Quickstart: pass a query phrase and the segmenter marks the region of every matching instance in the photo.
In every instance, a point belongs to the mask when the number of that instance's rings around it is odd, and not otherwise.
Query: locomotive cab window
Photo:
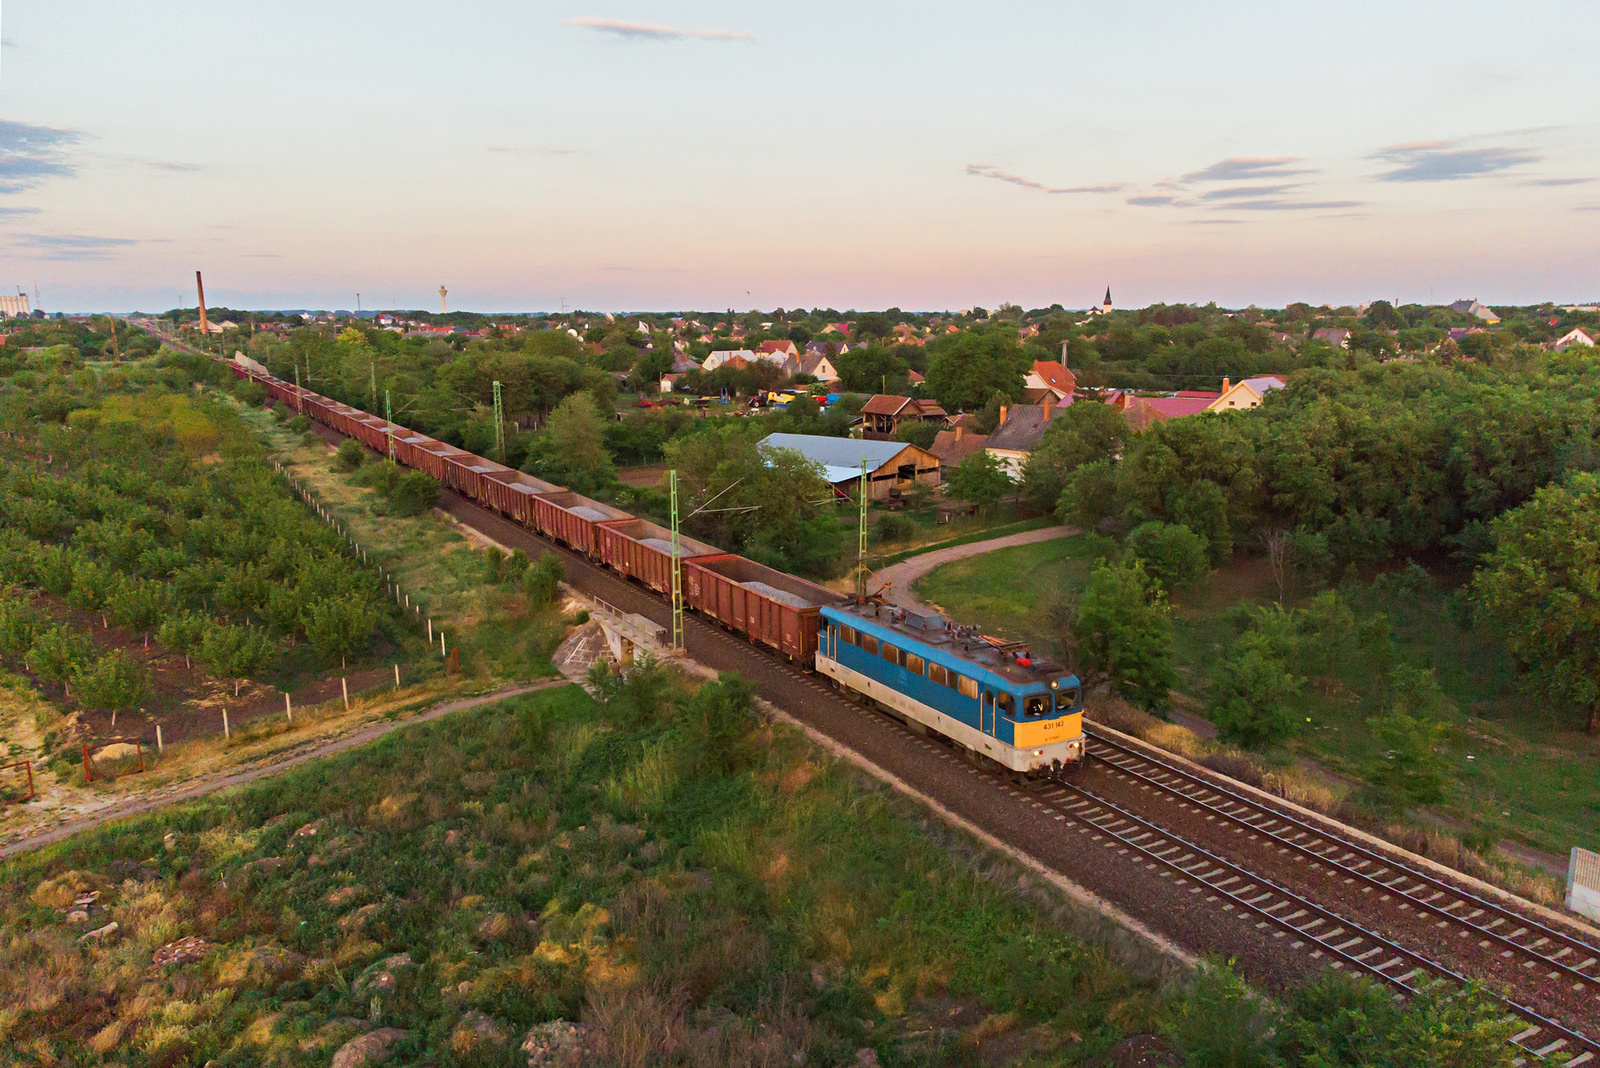
[[[1015,711],[1015,698],[1012,694],[1002,691],[996,691],[995,695],[995,704],[1001,711],[1009,716]]]
[[[859,637],[859,645],[862,650],[870,655],[876,655],[878,651],[878,639],[874,636],[862,633]]]
[[[1049,695],[1045,694],[1037,694],[1024,697],[1024,711],[1027,716],[1041,716],[1050,712],[1051,702]]]
[[[976,680],[964,676],[956,675],[956,687],[959,693],[963,696],[974,699],[978,698],[978,685]]]
[[[843,644],[852,645],[857,644],[857,636],[854,629],[846,626],[839,627],[840,640]]]
[[[1068,687],[1058,691],[1056,695],[1056,710],[1061,711],[1069,711],[1079,703],[1081,692],[1080,687]]]

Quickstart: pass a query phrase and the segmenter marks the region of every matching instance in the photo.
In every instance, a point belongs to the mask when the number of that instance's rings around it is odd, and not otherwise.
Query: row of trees
[[[266,671],[284,649],[307,641],[325,661],[341,660],[366,650],[388,612],[375,576],[351,557],[341,538],[315,519],[272,471],[251,434],[225,406],[212,405],[166,388],[174,372],[184,381],[188,356],[81,379],[65,368],[48,385],[59,386],[72,401],[61,422],[53,421],[31,384],[0,378],[0,415],[9,431],[8,462],[0,474],[0,575],[26,589],[52,594],[80,613],[95,613],[236,681]],[[12,652],[42,678],[65,685],[98,677],[77,639],[22,614]],[[45,643],[35,655],[33,638]]]

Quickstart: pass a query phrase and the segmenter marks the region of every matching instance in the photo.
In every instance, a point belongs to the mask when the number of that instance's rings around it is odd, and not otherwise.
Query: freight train
[[[942,618],[867,599],[850,597],[690,538],[679,536],[679,557],[684,605],[882,709],[919,731],[937,733],[979,759],[1019,775],[1038,776],[1081,767],[1087,758],[1082,725],[1081,685],[1075,676],[1017,643],[999,642]],[[671,596],[672,532],[652,522],[296,386],[240,361],[225,361],[237,377],[259,383],[271,399],[406,466],[427,473],[449,489],[660,594]]]

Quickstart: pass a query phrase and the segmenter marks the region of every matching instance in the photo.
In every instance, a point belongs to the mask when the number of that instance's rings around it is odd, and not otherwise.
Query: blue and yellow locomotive
[[[1085,758],[1080,684],[1078,678],[1050,661],[1034,658],[1022,643],[1003,643],[977,634],[973,629],[953,626],[941,617],[868,601],[841,607],[822,606],[816,669],[842,687],[860,693],[909,722],[916,723],[1013,772],[1034,775],[1079,767]]]

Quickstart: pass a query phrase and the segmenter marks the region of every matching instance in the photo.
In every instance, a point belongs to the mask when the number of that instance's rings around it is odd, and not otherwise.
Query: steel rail
[[[1139,750],[1085,729],[1094,745],[1122,753],[1264,817],[1257,822],[1101,753],[1100,758],[1119,770],[1168,793],[1182,798],[1220,818],[1264,835],[1276,843],[1386,893],[1395,893],[1420,911],[1426,911],[1466,929],[1498,945],[1550,968],[1549,978],[1565,976],[1591,988],[1600,989],[1600,975],[1583,970],[1600,962],[1600,950],[1574,935],[1562,932],[1486,899],[1335,834]],[[1266,825],[1274,821],[1329,846],[1324,852]],[[1354,857],[1379,868],[1375,875],[1347,862]],[[1559,956],[1587,953],[1588,957],[1575,965],[1564,963]],[[1524,934],[1538,934],[1539,942],[1529,946],[1514,940]],[[1538,944],[1560,942],[1554,956],[1540,951]],[[1519,929],[1507,935],[1493,929],[1494,925],[1516,924]],[[1471,904],[1478,912],[1462,916],[1451,909]],[[1473,922],[1480,915],[1494,915],[1493,925]],[[1435,903],[1446,895],[1457,900],[1448,906]],[[1418,888],[1433,891],[1426,899],[1417,895]],[[1397,874],[1391,882],[1376,876]],[[1417,885],[1403,889],[1399,887],[1408,880]]]
[[[1061,811],[1179,875],[1271,925],[1317,946],[1322,951],[1409,994],[1416,991],[1413,979],[1423,972],[1467,986],[1471,980],[1417,951],[1408,949],[1231,861],[1225,859],[1165,829],[1070,780],[1058,778],[1053,782],[1082,799],[1076,804],[1061,804]],[[1493,998],[1530,1025],[1510,1040],[1520,1050],[1541,1059],[1574,1046],[1583,1051],[1566,1063],[1573,1068],[1593,1062],[1600,1049],[1599,1042],[1505,996],[1490,992]],[[1536,1049],[1525,1042],[1544,1031],[1555,1039]],[[1368,960],[1387,953],[1389,957],[1376,965]],[[1410,967],[1402,974],[1393,974],[1396,964]]]

